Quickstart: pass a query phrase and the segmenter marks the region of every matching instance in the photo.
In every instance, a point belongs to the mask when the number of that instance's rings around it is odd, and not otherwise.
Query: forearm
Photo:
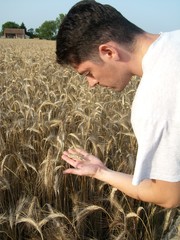
[[[139,201],[138,190],[137,186],[132,185],[132,180],[133,176],[131,175],[120,172],[118,172],[108,169],[99,169],[94,177],[97,179],[107,183],[121,191],[127,195],[135,199],[138,199]]]
[[[136,186],[132,185],[132,180],[133,176],[131,175],[119,172],[113,171],[109,169],[99,169],[94,177],[111,185],[124,193],[132,198],[146,202],[154,203],[163,207],[167,208],[172,207],[176,207],[176,205],[179,205],[179,195],[176,194],[179,188],[179,183],[171,183],[160,181],[153,180],[149,179],[143,180],[140,184]]]

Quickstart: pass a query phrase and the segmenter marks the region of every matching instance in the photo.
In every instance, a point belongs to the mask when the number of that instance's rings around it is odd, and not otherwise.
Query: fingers
[[[92,155],[83,149],[80,148],[76,148],[75,150],[78,155],[79,156],[83,159],[81,160],[86,160],[87,161],[91,159],[89,158],[93,156]]]
[[[82,153],[78,153],[81,152],[82,152],[79,148],[78,150],[76,149],[69,149],[68,151],[64,151],[62,157],[62,159],[66,161],[68,163],[75,168],[78,168],[78,166],[82,165],[85,160],[82,154]],[[84,154],[85,152],[86,154],[86,151],[83,151]]]
[[[73,152],[75,151],[69,151],[71,152],[70,154],[68,150],[68,153],[66,150],[64,153],[63,151],[62,159],[72,166],[73,167],[75,168],[70,168],[63,171],[63,174],[69,174],[82,175],[81,171],[79,170],[81,169],[83,160],[82,160],[76,156],[78,155]]]
[[[71,159],[68,152],[64,152],[62,156],[62,159],[66,161],[68,163],[75,168],[77,167],[77,160],[72,158]]]
[[[88,154],[89,156],[89,153],[83,149],[79,148],[76,148],[75,151],[80,154],[84,156],[85,158]]]
[[[68,149],[68,151],[63,152],[63,155],[65,155],[70,158],[76,160],[87,160],[87,156],[91,155],[84,150],[79,148],[74,148],[76,149]]]

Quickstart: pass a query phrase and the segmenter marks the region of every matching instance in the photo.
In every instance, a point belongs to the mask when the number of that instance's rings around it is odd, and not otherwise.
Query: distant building
[[[4,31],[4,38],[23,38],[27,37],[25,35],[25,29],[10,28],[5,28]]]

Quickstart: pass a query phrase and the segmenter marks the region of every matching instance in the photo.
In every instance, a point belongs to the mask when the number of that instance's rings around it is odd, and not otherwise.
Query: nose
[[[89,77],[87,77],[87,82],[88,80],[89,87],[93,87],[98,84],[98,81],[96,79]]]

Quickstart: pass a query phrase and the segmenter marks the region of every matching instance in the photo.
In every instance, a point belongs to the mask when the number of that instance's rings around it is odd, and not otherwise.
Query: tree
[[[56,19],[55,22],[56,20],[57,32],[59,28],[59,27],[63,20],[65,16],[66,15],[62,13],[60,14],[59,15]]]
[[[20,27],[17,23],[9,21],[5,23],[2,25],[2,33],[4,33],[4,29],[7,28],[20,28]]]
[[[31,29],[28,29],[27,34],[30,38],[34,38],[35,36],[35,32],[33,28],[29,28]]]
[[[45,21],[40,27],[36,29],[37,35],[38,33],[39,38],[44,39],[50,40],[55,39],[57,34],[57,30],[56,21],[52,21],[54,20],[50,21]]]
[[[19,28],[24,29],[25,30],[25,34],[27,34],[27,29],[24,23],[22,21],[22,23]]]

